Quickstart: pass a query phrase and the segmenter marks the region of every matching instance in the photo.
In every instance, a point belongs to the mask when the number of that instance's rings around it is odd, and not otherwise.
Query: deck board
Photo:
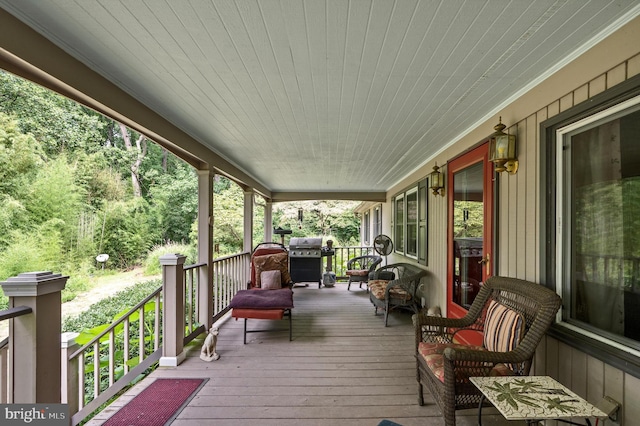
[[[288,341],[288,320],[276,321],[249,320],[248,330],[269,330],[247,335],[247,345],[243,344],[243,321],[230,319],[220,326],[217,349],[222,358],[213,362],[204,362],[198,358],[204,335],[197,339],[188,347],[185,361],[177,368],[160,368],[113,403],[87,424],[91,426],[98,426],[158,377],[200,377],[210,379],[171,425],[179,426],[214,425],[243,426],[336,425],[353,426],[376,425],[383,419],[389,419],[405,426],[422,425],[440,426],[444,424],[440,412],[425,390],[426,405],[418,406],[411,314],[406,312],[391,313],[388,327],[384,328],[383,314],[376,315],[365,290],[357,288],[347,291],[345,283],[338,283],[335,287],[319,289],[313,285],[294,289],[293,340]],[[458,425],[465,426],[477,423],[474,410],[458,413]],[[517,425],[503,420],[501,416],[488,412],[483,418],[486,425]]]

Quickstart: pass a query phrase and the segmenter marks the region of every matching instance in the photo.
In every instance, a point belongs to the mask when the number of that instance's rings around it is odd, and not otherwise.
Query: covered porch
[[[294,287],[293,341],[288,340],[287,321],[268,321],[250,320],[248,330],[269,330],[265,332],[247,334],[247,344],[243,346],[243,323],[231,318],[220,325],[217,349],[222,358],[212,362],[203,362],[199,357],[204,334],[185,347],[186,359],[177,367],[159,368],[86,424],[98,426],[113,415],[136,395],[158,378],[208,378],[206,383],[173,422],[175,426],[205,424],[228,425],[376,425],[384,418],[406,426],[427,424],[435,426],[445,424],[437,407],[430,399],[422,407],[417,404],[413,330],[410,313],[401,311],[390,314],[388,327],[384,327],[382,315],[374,316],[374,309],[365,290],[352,287],[348,292],[346,282],[339,282],[332,288]],[[477,425],[477,411],[469,410],[458,414],[458,425]],[[508,423],[499,415],[485,408],[483,418],[486,424],[500,425]]]

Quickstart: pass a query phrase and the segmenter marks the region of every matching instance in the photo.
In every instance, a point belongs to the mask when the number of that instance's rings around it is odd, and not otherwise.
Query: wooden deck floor
[[[383,326],[383,315],[374,316],[374,309],[365,290],[352,286],[348,293],[346,283],[338,283],[335,287],[318,289],[315,284],[294,289],[293,342],[288,340],[287,321],[249,321],[249,329],[265,329],[271,331],[248,334],[247,345],[243,344],[242,321],[229,320],[220,327],[217,350],[221,358],[210,363],[199,359],[202,338],[188,347],[187,358],[178,368],[160,368],[104,410],[87,425],[98,426],[158,377],[197,377],[210,379],[173,422],[172,426],[218,425],[284,426],[295,425],[325,426],[332,425],[375,426],[384,418],[406,426],[419,425],[444,425],[439,409],[428,398],[424,407],[417,404],[413,336],[410,314],[406,312],[391,313],[388,328]],[[458,412],[458,426],[476,425],[476,415],[474,411]],[[485,425],[516,425],[488,412],[482,417]]]

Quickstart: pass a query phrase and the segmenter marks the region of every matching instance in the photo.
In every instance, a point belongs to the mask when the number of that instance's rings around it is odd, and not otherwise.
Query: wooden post
[[[7,344],[0,348],[0,404],[6,404],[9,402],[8,395],[8,391],[10,375],[7,374],[8,368],[8,363],[9,353],[8,349],[9,345]]]
[[[243,238],[243,252],[251,252],[253,248],[253,213],[254,215],[253,197],[254,193],[253,190],[244,190],[244,211]]]
[[[78,373],[79,361],[77,357],[70,363],[69,356],[81,347],[76,343],[75,338],[80,334],[75,332],[66,332],[61,334],[61,403],[68,404],[69,414],[73,415],[79,411],[79,371]]]
[[[272,219],[273,203],[268,200],[265,202],[264,215],[264,241],[267,242],[273,241],[273,226]]]
[[[184,279],[183,266],[187,256],[176,254],[168,254],[160,257],[160,263],[163,268],[163,354],[159,361],[159,366],[164,367],[176,367],[185,359],[184,348],[185,318],[184,305]]]
[[[211,168],[198,170],[198,263],[207,263],[207,268],[199,268],[198,277],[198,282],[197,319],[199,323],[204,325],[206,330],[209,330],[213,321],[213,314],[214,310],[213,303],[213,231],[213,207],[214,199],[213,194],[214,178],[215,174]]]
[[[26,306],[32,308],[32,313],[20,316],[10,320],[9,330],[10,376],[11,383],[9,393],[11,403],[61,403],[61,292],[64,288],[69,277],[46,271],[22,273],[1,283],[4,293],[9,299],[9,307]]]

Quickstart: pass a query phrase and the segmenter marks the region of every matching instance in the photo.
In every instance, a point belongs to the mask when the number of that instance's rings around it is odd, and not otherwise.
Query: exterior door
[[[465,315],[483,283],[492,274],[493,266],[493,165],[488,159],[488,142],[479,147],[449,162],[447,166],[448,180],[448,253],[447,316],[454,318],[459,318]],[[478,344],[478,336],[467,335],[461,339],[473,344]]]

